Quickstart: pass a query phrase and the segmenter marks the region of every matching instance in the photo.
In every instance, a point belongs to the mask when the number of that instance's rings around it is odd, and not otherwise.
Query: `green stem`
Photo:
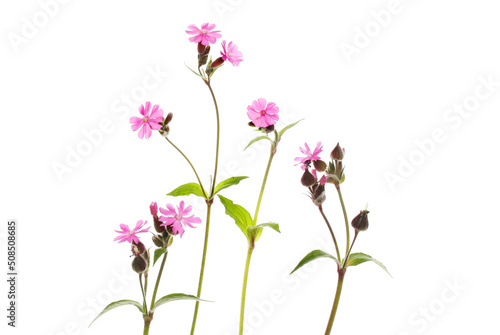
[[[145,292],[143,285],[142,278],[142,273],[140,273],[139,276],[140,285],[141,289],[141,292],[143,296],[143,308],[146,315],[147,313],[147,306]]]
[[[338,270],[338,280],[336,292],[335,297],[327,327],[325,333],[325,335],[329,335],[331,331],[335,317],[339,302],[341,294],[343,283],[344,278],[346,270],[345,268],[342,268]]]
[[[271,145],[270,155],[269,159],[265,173],[260,192],[254,216],[253,222],[254,226],[256,224],[259,211],[264,191],[268,176],[273,158],[274,156],[275,143],[274,141]]]
[[[184,157],[191,167],[196,176],[196,177],[201,188],[204,194],[208,195],[207,194],[204,189],[200,179],[198,175],[196,170],[191,162],[188,158],[168,137],[165,137],[168,142]]]
[[[217,123],[217,130],[216,151],[216,155],[214,172],[212,188],[211,189],[210,200],[214,195],[215,187],[216,183],[216,179],[218,167],[219,150],[220,134],[220,125],[219,112],[217,102],[213,91],[211,87],[210,82],[206,82],[212,96],[215,107]]]
[[[348,260],[350,254],[352,250],[352,248],[355,242],[359,232],[358,230],[355,230],[355,235],[352,243],[348,253],[347,254],[342,265],[343,268],[345,268],[345,266]]]
[[[150,306],[152,306],[150,308],[153,312],[156,301],[156,296],[158,289],[160,281],[165,264],[167,257],[168,253],[168,249],[164,254],[162,262],[160,268],[158,276],[156,282]]]
[[[338,246],[334,233],[328,220],[324,213],[322,206],[320,205],[318,208],[327,225],[335,245],[337,255],[339,263],[341,261],[340,254]]]
[[[150,324],[152,320],[151,318],[147,317],[145,317],[144,320],[144,330],[143,335],[147,335],[149,334],[149,330]]]
[[[338,192],[339,198],[342,208],[345,221],[346,229],[346,241],[347,239],[346,248],[346,258],[348,254],[350,249],[350,235],[348,219],[344,202],[340,188],[340,186],[339,186],[337,187],[336,187]]]
[[[248,277],[249,269],[250,262],[253,250],[253,246],[249,245],[246,262],[243,283],[241,302],[240,317],[239,331],[239,335],[243,335],[244,315],[245,307],[246,293]]]
[[[204,274],[205,265],[207,250],[208,241],[209,233],[210,218],[211,208],[211,203],[207,201],[207,213],[206,228],[204,244],[202,260],[199,278],[199,281],[197,293],[197,297],[200,298],[201,294]],[[191,334],[192,335],[194,334],[197,318],[199,306],[199,301],[196,301],[194,314],[192,323]]]

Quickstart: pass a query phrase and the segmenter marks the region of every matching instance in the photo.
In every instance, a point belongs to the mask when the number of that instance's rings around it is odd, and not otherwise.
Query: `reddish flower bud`
[[[212,68],[216,68],[220,66],[224,63],[224,61],[222,57],[220,57],[216,59],[210,66]]]
[[[313,163],[314,167],[317,171],[322,172],[326,170],[327,165],[324,161],[320,160],[314,160]]]
[[[367,210],[363,210],[355,217],[354,217],[351,223],[352,227],[357,231],[366,231],[368,228],[369,224],[367,214],[370,212]]]
[[[342,149],[339,144],[338,142],[336,146],[332,151],[330,156],[333,160],[337,161],[341,161],[344,157],[345,153],[345,149]]]
[[[173,113],[170,112],[170,114],[169,112],[164,122],[165,125],[170,123],[173,117]]]
[[[301,179],[302,186],[309,187],[315,184],[317,180],[316,179],[312,173],[311,172],[310,173],[308,168],[306,168]]]
[[[132,267],[134,271],[140,274],[147,270],[147,263],[144,257],[140,255],[136,255],[138,256],[135,256],[132,263]]]

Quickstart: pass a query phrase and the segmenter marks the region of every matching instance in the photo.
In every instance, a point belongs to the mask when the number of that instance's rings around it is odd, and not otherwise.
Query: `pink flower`
[[[151,135],[153,130],[157,130],[161,128],[161,124],[163,121],[163,110],[159,109],[159,105],[154,105],[151,111],[151,103],[146,101],[145,105],[141,105],[139,109],[140,113],[144,117],[140,118],[135,116],[130,118],[130,123],[132,124],[131,129],[135,131],[141,128],[137,136],[141,139],[145,138],[148,139]]]
[[[309,164],[317,160],[320,160],[319,153],[323,152],[322,151],[322,147],[321,142],[318,142],[316,147],[312,153],[307,143],[305,143],[305,149],[299,147],[300,151],[307,156],[305,157],[296,157],[294,160],[299,162],[294,166],[301,164],[302,164],[302,169],[305,169],[305,165],[309,166]]]
[[[267,103],[266,99],[260,98],[253,101],[252,104],[247,107],[247,114],[248,116],[256,127],[265,128],[271,125],[273,125],[278,121],[279,117],[277,114],[279,110],[275,103],[271,102]]]
[[[222,37],[219,31],[213,31],[215,24],[204,23],[201,25],[201,29],[199,29],[193,24],[188,26],[188,30],[185,32],[190,35],[196,35],[189,38],[189,41],[197,43],[201,43],[203,45],[208,46],[215,43],[218,38]]]
[[[228,45],[226,50],[226,40],[222,41],[222,45],[223,51],[221,51],[221,54],[224,61],[229,61],[234,66],[238,66],[241,61],[243,61],[243,56],[241,52],[239,51],[237,46],[231,42]]]
[[[121,231],[117,230],[114,231],[120,234],[120,235],[115,238],[114,241],[119,241],[119,243],[125,242],[126,241],[132,243],[132,241],[136,243],[137,244],[140,242],[138,236],[137,238],[136,234],[141,233],[148,232],[148,231],[150,227],[142,229],[140,229],[144,227],[143,226],[148,222],[146,221],[139,220],[133,230],[130,230],[129,226],[124,224],[120,224]]]
[[[157,216],[158,211],[158,207],[156,202],[152,202],[150,205],[150,211],[152,216]]]
[[[161,213],[168,216],[160,216],[159,219],[160,221],[165,222],[160,226],[171,226],[172,230],[175,235],[180,234],[181,238],[185,230],[184,231],[183,225],[195,228],[191,223],[201,223],[201,219],[193,215],[189,216],[187,215],[191,212],[192,208],[191,206],[184,208],[184,201],[181,201],[178,207],[177,206],[178,211],[177,212],[171,204],[167,204],[167,209],[161,208],[159,209]]]

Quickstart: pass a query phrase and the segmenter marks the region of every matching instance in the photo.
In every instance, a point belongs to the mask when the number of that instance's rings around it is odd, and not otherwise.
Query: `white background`
[[[498,6],[492,1],[362,1],[274,1],[252,0],[188,1],[2,1],[0,12],[2,35],[0,71],[2,118],[1,145],[1,221],[19,220],[18,329],[6,327],[7,281],[1,280],[2,330],[10,334],[142,334],[142,317],[133,306],[114,310],[87,328],[91,319],[109,302],[121,299],[141,299],[137,278],[130,268],[129,245],[112,242],[120,223],[134,225],[138,219],[150,220],[149,202],[177,204],[180,199],[164,196],[178,185],[196,180],[185,162],[157,133],[148,140],[140,140],[127,122],[145,100],[161,106],[166,113],[174,112],[170,136],[192,159],[206,185],[213,170],[215,139],[215,114],[207,87],[183,65],[196,66],[196,48],[184,31],[189,24],[215,23],[227,41],[235,41],[246,59],[236,69],[228,63],[212,78],[221,113],[221,173],[251,177],[223,194],[253,213],[269,152],[264,142],[244,152],[243,148],[256,134],[247,125],[246,106],[260,96],[279,104],[282,126],[306,118],[284,136],[272,167],[258,221],[278,221],[282,234],[266,231],[256,247],[250,269],[246,315],[251,317],[246,334],[324,334],[337,282],[334,262],[320,259],[298,275],[286,276],[302,257],[317,247],[332,252],[327,228],[299,182],[302,170],[292,164],[304,142],[324,142],[324,160],[338,141],[346,148],[344,196],[350,218],[369,203],[370,228],[359,237],[354,249],[371,255],[385,263],[393,279],[371,263],[348,270],[334,330],[335,334],[413,335],[418,334],[498,334],[498,278],[496,254],[498,235],[498,109],[500,105],[500,60]],[[203,298],[217,302],[201,304],[196,334],[237,335],[241,287],[246,251],[246,240],[216,200],[213,212]],[[176,292],[195,294],[205,228],[204,223],[173,243],[158,296]],[[194,303],[190,302],[175,302],[157,309],[150,334],[189,334]],[[102,122],[111,124],[84,157],[58,179],[53,164],[66,164],[69,152],[85,145],[85,132],[96,132]],[[329,187],[325,208],[343,249],[346,241],[337,193]],[[140,87],[150,71],[162,72],[153,90]],[[203,204],[186,197],[205,223]],[[449,108],[466,103],[471,111],[461,116]],[[380,26],[373,13],[385,13],[394,11]],[[441,129],[440,143],[429,144],[430,137]],[[2,252],[5,256],[6,227],[2,225]],[[357,52],[347,56],[342,50],[348,44]],[[498,86],[485,87],[481,81],[490,78]],[[392,188],[386,176],[399,176]],[[220,43],[215,44],[212,55],[218,56]],[[426,143],[425,154],[417,143]]]

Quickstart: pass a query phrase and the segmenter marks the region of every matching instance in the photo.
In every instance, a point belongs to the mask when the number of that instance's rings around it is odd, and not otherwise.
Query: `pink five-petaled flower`
[[[279,117],[277,114],[279,110],[278,106],[273,102],[267,103],[266,99],[260,98],[253,101],[252,104],[247,107],[247,114],[248,116],[256,127],[265,128],[271,125],[273,125],[278,121]]]
[[[189,38],[189,41],[197,43],[200,43],[205,46],[209,46],[210,44],[214,44],[218,38],[222,37],[219,31],[213,31],[215,24],[204,23],[201,25],[201,29],[199,29],[193,24],[188,26],[188,30],[185,32],[190,35],[196,35]]]
[[[160,226],[171,226],[172,231],[175,235],[180,234],[181,238],[185,230],[184,231],[183,225],[195,228],[191,223],[201,223],[201,219],[193,215],[189,216],[188,215],[191,211],[192,207],[190,206],[184,208],[184,201],[181,201],[178,207],[177,206],[178,211],[177,212],[171,204],[167,204],[167,209],[161,208],[158,210],[163,214],[168,216],[160,216],[159,219],[160,221],[165,222]]]
[[[317,160],[320,160],[319,153],[323,152],[322,151],[322,147],[321,142],[318,142],[316,147],[312,153],[307,143],[305,143],[305,149],[299,147],[300,151],[307,157],[296,157],[294,160],[299,162],[294,166],[301,164],[302,164],[301,168],[304,169],[306,165],[309,166],[309,164]]]
[[[151,135],[153,130],[157,130],[161,128],[161,124],[159,124],[163,122],[163,110],[159,109],[159,105],[154,105],[151,111],[151,103],[146,101],[145,105],[141,105],[139,109],[140,113],[143,117],[141,118],[135,116],[130,118],[130,123],[132,124],[131,129],[135,131],[141,128],[137,136],[141,139],[145,138],[148,139]]]
[[[222,45],[223,51],[221,51],[221,54],[224,61],[228,61],[234,66],[238,66],[241,61],[243,61],[243,56],[241,52],[239,51],[237,46],[231,42],[228,45],[226,49],[226,40],[222,41]]]
[[[136,234],[141,233],[148,232],[148,231],[150,227],[146,228],[143,228],[147,221],[145,221],[139,220],[133,230],[130,230],[129,226],[124,224],[120,224],[121,231],[117,230],[115,230],[116,232],[120,234],[120,235],[115,238],[114,241],[119,241],[119,243],[125,242],[126,241],[132,243],[132,241],[136,243],[137,244],[140,242],[138,236],[137,238]]]

